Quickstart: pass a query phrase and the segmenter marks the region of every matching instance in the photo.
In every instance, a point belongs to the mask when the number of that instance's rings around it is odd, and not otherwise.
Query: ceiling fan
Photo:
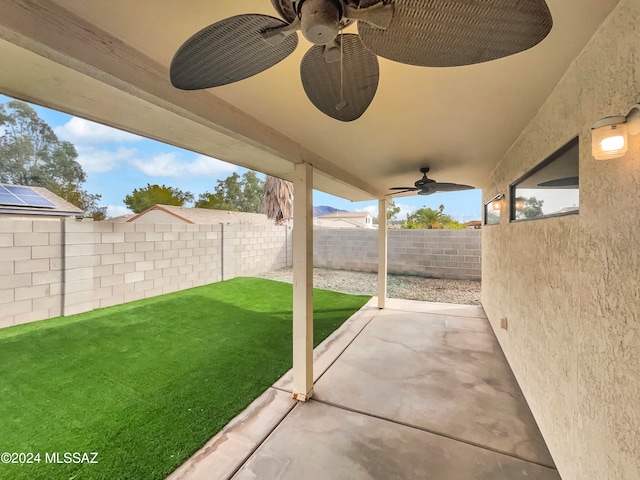
[[[205,89],[233,83],[257,74],[275,65],[291,54],[298,45],[298,29],[313,45],[302,58],[300,69],[302,84],[308,98],[320,111],[333,118],[344,122],[356,120],[365,112],[375,96],[379,78],[378,56],[409,65],[433,67],[449,67],[475,64],[501,58],[529,49],[544,39],[552,28],[552,18],[544,0],[270,0],[273,6],[283,20],[262,14],[243,14],[224,19],[198,31],[177,50],[170,67],[170,80],[175,87],[186,90]],[[341,32],[356,20],[359,35]]]
[[[449,192],[473,189],[476,187],[465,185],[452,183],[436,182],[435,180],[427,178],[427,173],[430,171],[429,167],[424,167],[419,169],[423,176],[423,177],[415,182],[413,187],[393,187],[389,190],[398,190],[388,194],[387,196],[417,191],[419,195],[430,195],[439,192]]]

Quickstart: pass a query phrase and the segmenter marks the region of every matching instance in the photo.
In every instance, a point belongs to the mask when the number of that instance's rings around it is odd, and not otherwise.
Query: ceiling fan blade
[[[399,194],[416,191],[416,189],[407,189],[407,190],[392,192],[388,194],[384,195],[387,196],[395,195]]]
[[[459,191],[472,189],[476,188],[472,186],[452,183],[441,183],[437,182],[429,186],[436,191],[441,192],[446,192]]]
[[[303,87],[310,101],[322,112],[335,119],[346,122],[355,120],[361,116],[366,110],[375,96],[379,78],[379,69],[377,57],[366,49],[356,34],[345,34],[337,36],[336,41],[341,43],[343,61],[328,62],[324,55],[325,47],[318,45],[312,47],[305,55],[301,63],[301,76]],[[343,78],[343,95],[341,95],[341,78]],[[344,70],[341,76],[341,64]]]
[[[170,72],[171,82],[175,87],[186,90],[204,89],[229,84],[255,75],[275,65],[293,52],[298,44],[297,35],[289,35],[275,45],[266,41],[262,34],[267,30],[288,26],[282,20],[265,15],[249,14],[235,16],[222,20],[199,31],[185,42],[177,51],[171,63]]]
[[[411,187],[390,187],[389,190],[418,190],[417,188]]]
[[[566,187],[577,188],[579,185],[579,177],[575,176],[569,177],[556,179],[544,182],[538,184],[538,187],[547,188],[561,188]]]
[[[447,67],[476,64],[508,56],[529,49],[544,39],[550,31],[553,21],[545,0],[529,0],[525,1],[497,0],[470,1],[466,0],[395,0],[393,18],[386,29],[377,28],[364,22],[358,22],[358,31],[365,46],[374,53],[388,59],[411,65],[434,67]]]
[[[295,9],[291,0],[270,0],[274,8],[287,23],[293,23],[297,18],[297,14]]]

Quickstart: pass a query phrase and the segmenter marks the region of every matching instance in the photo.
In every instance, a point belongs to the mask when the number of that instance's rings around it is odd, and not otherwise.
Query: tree
[[[63,185],[57,184],[52,184],[49,189],[54,193],[85,211],[85,215],[90,216],[96,221],[104,220],[106,216],[107,207],[101,207],[97,206],[97,202],[100,200],[101,196],[96,194],[91,194],[83,190],[74,184],[67,184]]]
[[[147,187],[133,190],[132,194],[125,196],[124,203],[135,213],[139,213],[157,204],[179,206],[181,206],[188,202],[193,202],[194,198],[192,193],[188,192],[184,192],[179,189],[165,186],[147,184]]]
[[[262,203],[264,212],[270,220],[274,220],[277,225],[282,225],[293,217],[293,187],[292,183],[276,177],[266,176],[264,187],[264,193]]]
[[[395,205],[395,203],[392,199],[388,204],[387,202],[386,211],[387,221],[389,222],[396,218],[398,214],[399,214],[401,209],[400,207]]]
[[[517,204],[521,199],[522,203],[522,208],[517,212],[519,218],[536,218],[544,214],[542,208],[545,200],[539,200],[535,197],[525,197],[523,198],[517,198]]]
[[[257,177],[256,171],[247,171],[242,176],[242,194],[237,205],[239,211],[258,213],[262,212],[262,202],[264,190],[264,181]]]
[[[424,207],[412,213],[407,215],[407,220],[403,224],[401,228],[406,229],[437,229],[441,228],[448,229],[460,229],[466,227],[449,215],[444,213],[445,206],[441,204],[437,210]]]
[[[66,141],[60,141],[51,127],[39,117],[36,111],[25,102],[13,100],[5,104],[0,104],[0,182],[21,185],[43,186],[98,219],[104,218],[105,209],[97,206],[101,195],[90,194],[80,187],[86,180],[86,176],[81,166],[77,161],[78,154],[73,144]]]
[[[198,199],[195,203],[196,208],[212,209],[223,210],[228,210],[232,211],[237,209],[232,206],[225,203],[223,197],[216,193],[205,192],[205,193],[200,194]]]
[[[386,204],[386,215],[388,223],[395,219],[399,213],[401,209],[398,205],[397,207],[392,199],[391,201]],[[372,224],[379,224],[379,220],[378,216],[372,218]]]
[[[440,228],[440,224],[442,220],[443,215],[441,211],[430,209],[432,208],[421,208],[412,213],[407,215],[407,220],[403,228],[412,229],[425,229]]]
[[[212,205],[223,205],[226,209],[257,213],[261,212],[264,182],[258,178],[256,173],[252,171],[247,171],[241,176],[234,172],[228,177],[222,180],[218,180],[216,185],[214,194],[207,192],[203,195],[204,200],[211,199]],[[200,204],[205,205],[210,202],[205,201]]]

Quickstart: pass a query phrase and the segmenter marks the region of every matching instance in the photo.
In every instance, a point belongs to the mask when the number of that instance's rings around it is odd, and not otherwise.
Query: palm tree
[[[276,225],[283,225],[289,220],[293,218],[293,185],[291,182],[275,177],[267,175],[264,184],[264,194],[262,204],[263,210],[269,219],[274,220]]]
[[[407,216],[407,226],[411,226],[408,228],[417,228],[436,229],[440,228],[441,224],[445,219],[445,215],[440,211],[424,207]]]

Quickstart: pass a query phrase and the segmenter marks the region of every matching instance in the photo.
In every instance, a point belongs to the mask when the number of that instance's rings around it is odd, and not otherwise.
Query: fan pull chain
[[[340,97],[341,101],[337,104],[335,108],[339,111],[345,109],[348,104],[344,98],[344,57],[343,36],[341,28],[339,33],[340,43]]]

